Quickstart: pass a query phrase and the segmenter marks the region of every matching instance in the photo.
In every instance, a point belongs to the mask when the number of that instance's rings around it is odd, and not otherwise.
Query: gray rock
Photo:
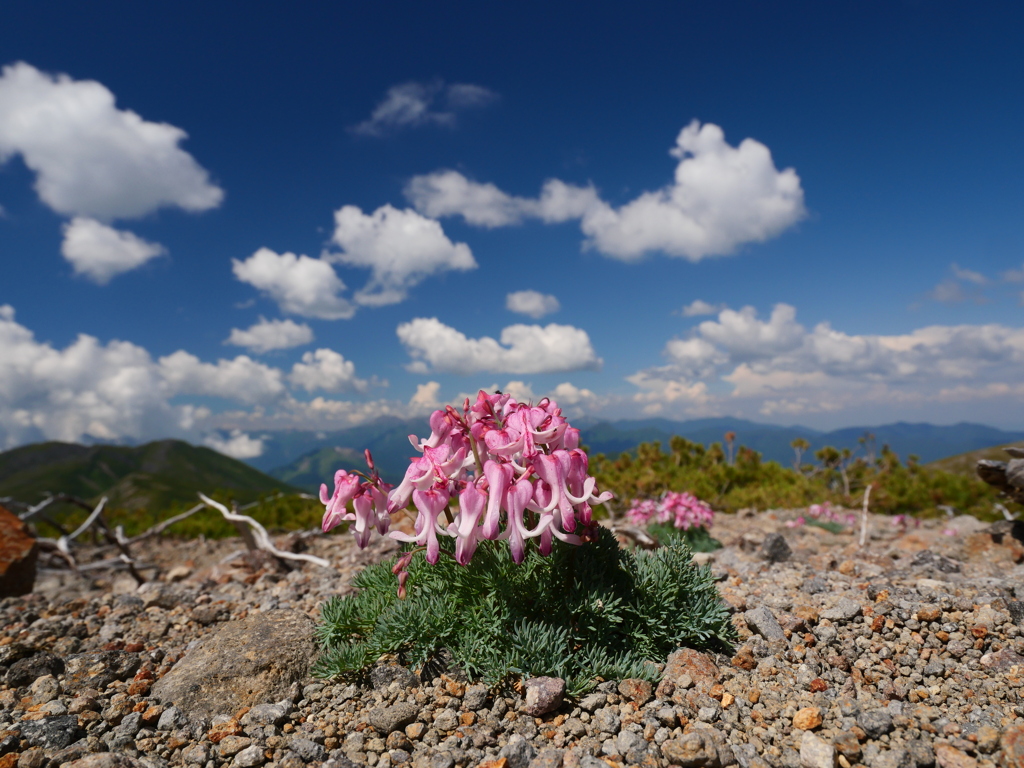
[[[454,730],[459,726],[460,722],[459,718],[456,712],[450,709],[444,709],[435,714],[433,722],[435,729],[442,732],[449,732]]]
[[[368,712],[368,721],[377,731],[385,736],[408,725],[414,721],[418,715],[419,709],[415,705],[408,703],[398,703],[393,705],[376,707]]]
[[[524,683],[526,690],[523,711],[532,716],[539,717],[557,709],[562,703],[565,691],[565,681],[560,678],[543,676],[529,679]]]
[[[848,598],[843,597],[832,607],[820,612],[819,618],[831,621],[848,621],[859,615],[861,611],[861,606],[856,602]]]
[[[170,731],[182,729],[187,727],[189,723],[188,719],[184,713],[176,707],[172,706],[166,709],[160,716],[157,723],[157,729],[161,731]]]
[[[264,748],[258,745],[253,744],[237,753],[234,758],[232,765],[242,768],[254,768],[263,764],[265,760]]]
[[[480,684],[468,686],[463,698],[463,706],[468,710],[475,711],[485,707],[489,694],[487,686]]]
[[[931,744],[923,739],[911,739],[904,744],[909,760],[918,768],[931,768],[935,763],[935,753]]]
[[[614,709],[610,707],[606,707],[595,712],[591,721],[596,729],[601,733],[612,734],[618,733],[620,726],[620,718],[618,712]]]
[[[208,746],[203,743],[196,743],[188,746],[183,749],[181,757],[183,762],[187,765],[192,764],[204,765],[210,758],[210,751]]]
[[[540,751],[529,763],[529,768],[559,768],[562,764],[564,752],[560,749],[548,748]]]
[[[418,675],[403,666],[392,664],[382,664],[373,668],[370,673],[370,681],[374,689],[385,689],[393,682],[397,681],[402,688],[411,688],[420,686],[420,680]]]
[[[36,679],[30,686],[29,694],[33,705],[39,705],[48,703],[53,701],[59,697],[61,690],[60,685],[53,675],[45,675]]]
[[[68,763],[64,763],[62,768],[143,768],[143,763],[136,759],[124,753],[106,752],[104,753],[95,753]]]
[[[757,752],[755,746],[746,742],[745,744],[732,745],[732,750],[740,768],[750,768],[753,761],[757,756]]]
[[[243,716],[240,722],[243,726],[263,726],[270,725],[281,726],[293,711],[293,703],[288,697],[278,702],[271,704],[260,704],[253,707]]]
[[[498,756],[500,760],[503,756],[507,761],[507,768],[529,768],[530,763],[536,755],[536,751],[529,741],[518,735],[513,735],[506,746],[501,749]]]
[[[140,660],[137,654],[118,651],[104,651],[93,653],[75,654],[68,656],[64,687],[68,692],[88,688],[101,691],[112,682],[126,680],[134,676],[140,666]]]
[[[897,748],[885,750],[879,752],[872,762],[873,767],[882,768],[910,768],[913,764],[906,750]]]
[[[715,740],[711,734],[701,730],[695,730],[678,738],[666,741],[661,747],[662,755],[671,763],[686,768],[718,768],[722,765]]]
[[[776,640],[786,640],[784,631],[774,615],[768,607],[763,605],[745,612],[744,617],[749,628],[769,641]]]
[[[861,712],[857,717],[857,723],[871,739],[877,739],[893,730],[893,722],[892,715],[887,711],[883,709],[874,709]]]
[[[48,751],[54,751],[66,748],[83,735],[78,726],[78,717],[74,715],[63,715],[65,716],[50,717],[35,721],[26,721],[19,724],[19,729],[22,737],[28,742],[29,746],[40,747]]]
[[[837,759],[836,751],[834,747],[817,736],[809,730],[803,732],[800,749],[800,764],[805,768],[833,768]]]
[[[288,695],[290,686],[308,675],[310,664],[315,655],[314,622],[305,614],[291,610],[275,610],[224,624],[214,633],[205,638],[152,687],[152,696],[165,703],[172,703],[185,711],[209,716],[222,711],[236,711],[242,707],[278,701]]]
[[[1017,600],[1010,600],[1007,605],[1007,609],[1012,621],[1019,626],[1024,626],[1024,602]]]
[[[30,685],[38,678],[49,675],[55,677],[65,671],[65,662],[59,657],[49,653],[38,653],[30,657],[21,659],[11,664],[6,675],[6,682],[9,687],[16,688]]]
[[[785,539],[780,533],[770,533],[764,539],[761,546],[761,553],[764,558],[770,562],[782,562],[789,559],[792,555],[792,551]]]
[[[597,709],[604,706],[607,701],[607,694],[596,692],[589,694],[579,701],[580,708],[588,712],[592,712]]]

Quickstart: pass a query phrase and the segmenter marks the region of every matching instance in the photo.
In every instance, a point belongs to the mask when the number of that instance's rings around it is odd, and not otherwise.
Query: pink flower
[[[360,478],[355,475],[350,475],[346,470],[338,470],[335,475],[334,482],[334,494],[328,498],[328,489],[326,484],[322,484],[320,490],[320,500],[326,507],[322,523],[322,531],[327,532],[343,521],[353,519],[346,509],[347,505],[360,490]]]
[[[431,489],[427,491],[414,491],[412,496],[413,502],[419,513],[415,526],[415,534],[410,535],[399,531],[391,531],[390,537],[400,541],[413,542],[426,547],[426,561],[432,564],[436,563],[439,557],[440,548],[437,535],[446,533],[445,529],[440,526],[437,521],[440,514],[447,506],[449,498],[446,490]]]

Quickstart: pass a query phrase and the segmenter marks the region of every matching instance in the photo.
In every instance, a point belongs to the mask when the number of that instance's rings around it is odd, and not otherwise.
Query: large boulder
[[[287,695],[292,684],[307,677],[316,651],[313,620],[304,614],[294,610],[274,610],[224,624],[219,630],[205,638],[153,686],[152,695],[164,703],[171,703],[191,716],[238,712],[241,708],[280,701]]]
[[[36,563],[38,555],[38,544],[29,531],[27,524],[5,508],[0,505],[0,598],[30,593],[33,589],[36,573]]]

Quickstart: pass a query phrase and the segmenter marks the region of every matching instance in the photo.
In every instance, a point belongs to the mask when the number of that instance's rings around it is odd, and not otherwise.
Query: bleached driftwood
[[[312,555],[292,553],[278,549],[273,543],[265,528],[253,518],[230,511],[227,507],[199,492],[198,496],[205,505],[221,513],[224,518],[232,523],[245,525],[256,548],[283,560],[293,560],[309,562],[329,569],[330,564],[327,560]]]

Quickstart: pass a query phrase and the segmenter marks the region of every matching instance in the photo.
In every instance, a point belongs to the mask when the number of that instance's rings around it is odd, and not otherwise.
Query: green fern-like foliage
[[[723,547],[722,543],[711,535],[707,528],[700,526],[693,526],[687,529],[680,529],[668,522],[656,522],[647,524],[647,532],[660,544],[664,546],[675,540],[679,540],[686,544],[692,552],[712,552]]]
[[[572,696],[587,691],[601,679],[639,678],[656,681],[656,663],[681,645],[701,649],[725,648],[737,638],[708,568],[694,566],[690,549],[679,536],[653,552],[621,550],[612,534],[602,528],[596,541],[578,547],[558,543],[546,559],[531,548],[525,562],[516,566],[503,542],[482,541],[470,565],[464,568],[445,555],[433,566],[417,555],[410,566],[406,599],[398,599],[391,560],[368,567],[353,580],[356,593],[323,604],[317,635],[323,651],[314,672],[323,678],[358,675],[385,654],[397,654],[413,668],[436,658],[443,648],[465,673],[492,686],[515,678],[548,675],[564,678]]]

